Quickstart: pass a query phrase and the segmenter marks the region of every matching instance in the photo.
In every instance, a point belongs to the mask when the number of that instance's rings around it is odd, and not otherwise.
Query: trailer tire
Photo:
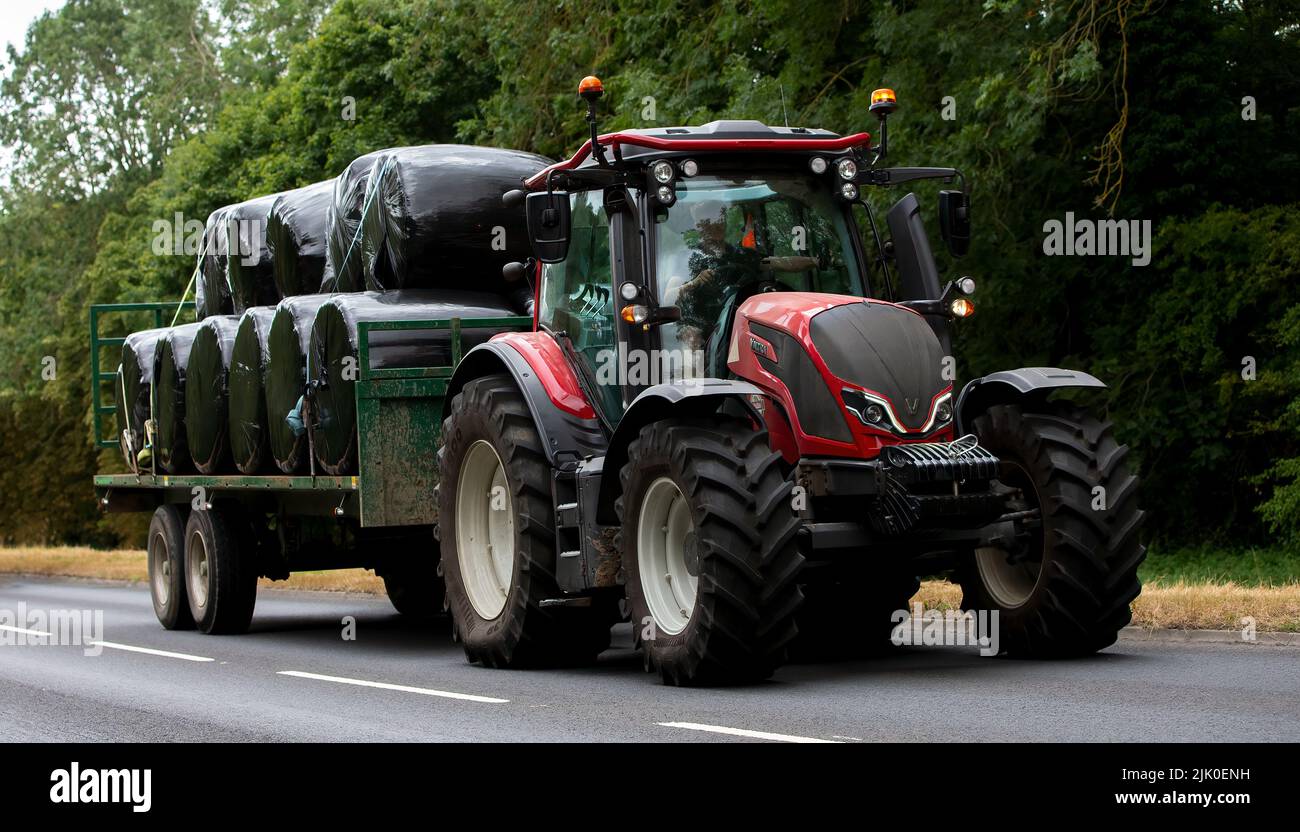
[[[416,539],[424,543],[422,547],[413,541],[401,555],[384,563],[381,573],[388,598],[399,614],[414,619],[426,620],[438,617],[446,611],[444,581],[438,570],[437,551],[432,548],[437,545],[431,533]]]
[[[150,524],[146,546],[150,590],[154,611],[159,622],[166,630],[188,630],[196,628],[190,609],[186,589],[184,552],[186,520],[183,512],[177,505],[167,504],[157,507]]]
[[[191,510],[185,533],[185,571],[190,609],[197,628],[205,634],[237,634],[246,632],[250,624],[255,604],[258,574],[251,528],[244,520],[242,513],[237,508],[215,507],[208,510]]]
[[[1016,405],[997,405],[973,421],[980,442],[1003,460],[1002,484],[1015,486],[1041,513],[1041,523],[1017,528],[1017,534],[976,550],[957,570],[965,610],[998,610],[1002,652],[1015,657],[1067,657],[1091,654],[1113,643],[1131,618],[1130,604],[1142,590],[1137,571],[1146,554],[1137,534],[1144,516],[1137,503],[1138,480],[1125,463],[1128,449],[1115,440],[1111,426],[1066,403],[1038,412],[1026,412]]]
[[[444,424],[439,452],[439,534],[448,605],[455,634],[470,662],[500,668],[587,664],[609,646],[612,621],[604,605],[543,607],[541,602],[562,597],[555,575],[556,546],[549,466],[542,441],[523,397],[510,376],[498,373],[470,381],[452,401]],[[507,545],[511,548],[503,557],[497,557]]]
[[[743,683],[767,679],[784,660],[797,631],[795,617],[803,598],[798,579],[804,561],[795,541],[800,522],[792,507],[792,485],[780,467],[781,456],[769,446],[766,432],[734,419],[663,420],[646,425],[629,447],[628,461],[621,471],[622,494],[617,503],[621,525],[619,545],[626,575],[634,638],[642,648],[647,671],[657,671],[666,684],[683,685]]]

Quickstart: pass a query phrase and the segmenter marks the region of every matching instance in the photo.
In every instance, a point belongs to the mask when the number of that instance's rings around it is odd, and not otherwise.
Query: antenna
[[[784,123],[786,128],[789,128],[788,115],[786,111],[786,105],[784,95],[783,86],[782,82],[778,82]]]

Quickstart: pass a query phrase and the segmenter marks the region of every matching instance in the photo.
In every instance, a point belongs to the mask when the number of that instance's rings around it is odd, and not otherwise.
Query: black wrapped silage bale
[[[228,431],[230,451],[236,468],[243,474],[258,474],[265,466],[267,458],[267,411],[264,386],[269,356],[269,334],[276,307],[254,307],[247,310],[240,319],[232,349],[228,381]]]
[[[272,194],[229,206],[225,218],[228,234],[228,244],[226,264],[233,312],[238,315],[252,306],[273,305],[281,298],[275,284],[271,256],[267,246],[267,228],[270,211],[280,194]]]
[[[266,244],[271,257],[274,282],[280,298],[318,292],[325,274],[326,258],[326,234],[329,211],[335,187],[335,179],[281,193],[271,206],[266,229]]]
[[[285,473],[299,473],[307,467],[307,433],[296,433],[287,420],[288,415],[295,407],[305,391],[306,381],[306,358],[314,320],[318,309],[333,296],[326,293],[286,298],[277,304],[268,335],[266,364],[267,371],[263,378],[267,414],[266,419],[268,445],[271,455],[279,469]]]
[[[227,406],[228,398],[228,375],[234,339],[240,318],[234,315],[212,316],[203,321],[193,340],[186,366],[185,387],[185,426],[188,450],[195,467],[202,474],[219,474],[229,469],[229,452]]]
[[[214,210],[208,217],[204,229],[198,267],[199,271],[195,281],[195,299],[196,319],[201,320],[210,316],[230,313],[232,309],[226,266],[226,257],[228,245],[228,234],[225,219],[229,206]]]
[[[121,361],[115,386],[118,426],[118,440],[128,467],[131,471],[139,473],[137,455],[146,442],[145,424],[150,417],[151,400],[155,353],[160,339],[168,331],[165,327],[132,333],[126,337],[121,350]]]
[[[387,151],[377,151],[358,157],[335,179],[327,220],[326,236],[327,242],[327,263],[320,287],[321,293],[361,291],[365,285],[360,236],[361,218],[369,191],[368,186],[372,170]]]
[[[310,430],[317,463],[324,474],[339,475],[353,474],[356,463],[356,432],[355,383],[360,368],[357,362],[358,324],[367,321],[433,320],[510,317],[516,314],[503,298],[492,294],[446,290],[405,290],[334,295],[320,307],[313,324],[308,355],[308,380],[317,384],[311,403]],[[451,365],[451,335],[448,329],[381,332],[372,334],[370,341],[370,365],[372,369]],[[466,351],[504,330],[500,328],[462,329],[462,349]]]
[[[194,339],[203,323],[196,322],[171,328],[160,339],[155,355],[154,370],[154,406],[155,438],[154,457],[158,466],[167,473],[183,473],[192,467],[188,449],[185,425],[185,390],[188,359]]]
[[[366,288],[373,291],[397,289],[426,289],[504,292],[510,289],[502,276],[502,267],[510,261],[524,261],[531,255],[523,207],[508,209],[502,206],[502,195],[552,163],[550,159],[530,153],[504,149],[445,144],[398,148],[382,152],[372,165],[367,186],[369,193],[362,216],[361,250]]]

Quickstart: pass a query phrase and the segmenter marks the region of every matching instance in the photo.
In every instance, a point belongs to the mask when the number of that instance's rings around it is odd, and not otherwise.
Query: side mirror
[[[528,193],[526,200],[527,227],[535,256],[543,263],[560,263],[566,258],[569,244],[571,221],[570,203],[567,194],[554,192]]]
[[[939,195],[939,215],[941,236],[953,256],[960,257],[968,253],[970,242],[970,222],[969,199],[965,192],[954,190],[940,190]]]

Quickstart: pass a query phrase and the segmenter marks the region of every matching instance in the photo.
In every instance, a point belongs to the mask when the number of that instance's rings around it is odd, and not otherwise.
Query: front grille
[[[939,481],[973,481],[987,480],[996,476],[999,463],[998,458],[980,446],[976,437],[968,434],[949,443],[908,443],[889,446],[883,449],[880,456],[886,479],[895,479],[906,485]]]

